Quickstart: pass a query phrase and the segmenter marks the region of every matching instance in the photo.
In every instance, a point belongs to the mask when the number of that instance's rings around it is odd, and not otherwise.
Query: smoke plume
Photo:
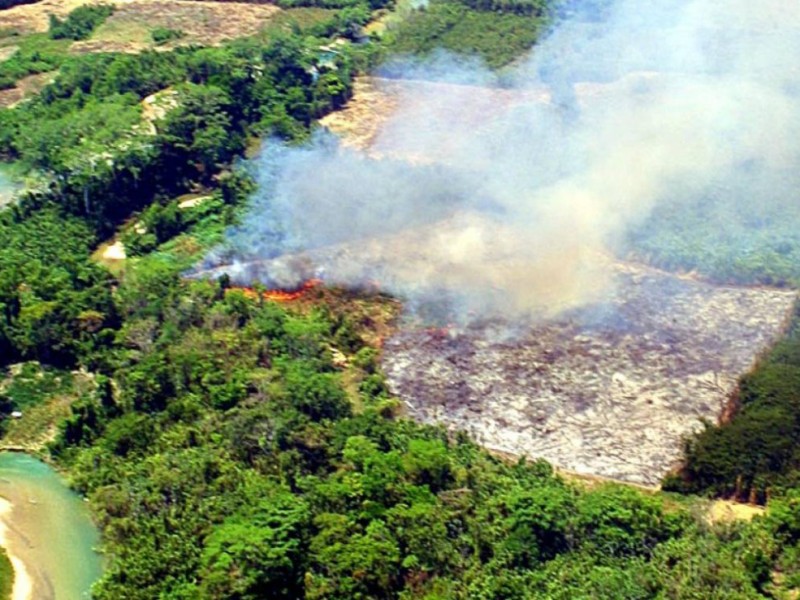
[[[519,66],[499,77],[474,61],[441,54],[425,61],[397,61],[388,66],[386,84],[397,97],[397,107],[368,149],[354,149],[323,133],[303,148],[288,148],[270,142],[255,163],[259,190],[242,225],[230,233],[227,249],[211,258],[235,262],[225,268],[233,275],[253,272],[246,265],[261,260],[257,274],[271,284],[291,287],[310,275],[320,277],[328,283],[355,286],[376,283],[419,307],[434,297],[445,303],[455,318],[545,316],[601,299],[614,291],[609,262],[620,253],[623,241],[659,208],[680,211],[690,203],[709,202],[718,213],[744,207],[751,211],[797,201],[800,148],[800,4],[783,0],[652,0],[617,0],[604,7],[601,19],[575,19],[560,23]]]

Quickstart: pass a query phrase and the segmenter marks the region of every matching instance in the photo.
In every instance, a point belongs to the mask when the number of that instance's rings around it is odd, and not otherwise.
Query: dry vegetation
[[[271,18],[281,11],[276,7],[268,4],[183,0],[110,0],[116,7],[116,11],[95,33],[90,40],[74,43],[71,50],[79,52],[108,51],[136,52],[154,46],[150,31],[158,27],[178,30],[186,35],[172,44],[200,43],[213,45],[232,38],[256,34],[261,31]],[[48,31],[50,14],[63,17],[80,5],[94,3],[86,0],[43,0],[39,3],[14,7],[0,13],[0,28],[22,34]]]
[[[85,372],[75,371],[72,375],[71,385],[67,388],[49,392],[43,389],[38,402],[23,409],[21,418],[11,420],[0,444],[0,450],[11,450],[37,453],[43,450],[47,444],[56,438],[58,424],[71,415],[70,406],[78,398],[94,389],[95,385],[93,377]],[[0,392],[7,391],[18,374],[20,365],[10,367],[8,377],[0,383]]]
[[[177,0],[163,1],[137,0],[119,4],[115,12],[95,33],[90,40],[75,43],[72,50],[82,52],[109,51],[132,52],[152,47],[151,31],[157,27],[165,28],[183,32],[184,37],[163,47],[179,44],[201,43],[214,45],[233,38],[257,34],[280,9],[271,5],[267,5],[226,2]]]
[[[450,117],[447,113],[453,105],[450,101],[437,113],[436,102],[432,102],[433,98],[446,98],[450,100],[455,96],[464,98],[463,110],[458,117],[479,126],[490,115],[496,115],[498,111],[526,102],[549,102],[549,92],[545,89],[531,89],[523,92],[512,90],[464,85],[407,80],[396,80],[373,77],[359,77],[354,83],[354,95],[343,110],[333,112],[320,120],[320,124],[342,137],[345,144],[358,149],[369,150],[372,155],[380,155],[380,149],[374,147],[382,127],[402,103],[405,114],[423,110],[427,114],[432,112],[442,118],[440,122],[447,123]],[[425,156],[426,161],[439,157]],[[436,154],[445,154],[446,148]],[[430,122],[436,122],[436,118],[431,118]]]
[[[47,31],[49,26],[49,15],[53,14],[59,17],[64,17],[74,9],[86,4],[95,3],[87,0],[43,0],[36,3],[17,6],[0,12],[0,28],[7,30],[12,30],[21,34]]]
[[[701,426],[701,420],[717,421],[735,390],[739,376],[750,369],[758,357],[786,328],[796,294],[770,289],[719,287],[635,265],[615,264],[616,294],[567,316],[525,328],[506,323],[460,330],[405,327],[384,346],[384,366],[392,389],[405,401],[410,414],[421,421],[443,423],[453,430],[468,430],[481,444],[504,453],[544,458],[571,471],[644,484],[657,484],[681,456],[682,438]],[[512,91],[437,83],[361,79],[347,108],[322,122],[353,146],[380,155],[380,131],[390,116],[416,109],[407,99],[416,97],[426,110],[432,110],[428,97],[442,97],[442,86],[448,86],[448,95],[465,94],[467,113],[458,117],[473,120],[477,126],[500,107],[511,107],[521,102],[549,102],[547,90]],[[617,83],[643,90],[660,83],[651,73],[639,73]],[[575,88],[581,103],[604,93],[609,86],[586,83]],[[412,160],[447,161],[447,148],[443,145],[424,157],[404,157]]]

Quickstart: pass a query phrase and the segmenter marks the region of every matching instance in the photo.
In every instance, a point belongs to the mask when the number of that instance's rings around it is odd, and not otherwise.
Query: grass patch
[[[15,86],[18,81],[28,76],[52,71],[60,67],[68,56],[68,50],[71,40],[51,40],[47,34],[32,34],[27,36],[6,38],[0,39],[0,46],[14,45],[19,48],[12,56],[0,64],[0,89],[9,89]]]
[[[115,19],[107,19],[92,35],[92,40],[110,43],[131,44],[149,44],[153,41],[152,34],[152,29],[146,22],[130,19]]]
[[[38,362],[33,361],[18,365],[10,369],[10,376],[0,388],[5,396],[11,399],[16,410],[24,410],[40,403],[47,398],[53,395],[67,392],[73,388],[73,375],[68,371],[42,367]]]
[[[84,376],[78,377],[67,371],[43,367],[36,361],[16,365],[9,368],[7,378],[0,385],[0,396],[5,411],[19,410],[24,414],[20,419],[5,419],[3,440],[0,447],[24,448],[32,452],[37,452],[53,439],[59,423],[70,415],[70,406],[80,395],[89,391],[94,387],[92,380]]]
[[[313,7],[298,7],[284,10],[276,14],[267,24],[264,28],[261,35],[262,39],[268,39],[282,32],[294,30],[298,30],[302,33],[306,33],[329,22],[336,17],[339,11],[335,9],[329,9]]]
[[[0,548],[0,600],[10,600],[13,587],[14,577],[13,567],[7,554],[3,548]]]
[[[534,45],[547,20],[541,17],[498,12],[473,10],[458,1],[440,0],[431,2],[428,8],[411,13],[396,30],[387,33],[385,38],[389,49],[394,53],[418,55],[426,55],[437,49],[445,49],[456,53],[480,57],[490,68],[498,68],[507,65],[525,53]]]

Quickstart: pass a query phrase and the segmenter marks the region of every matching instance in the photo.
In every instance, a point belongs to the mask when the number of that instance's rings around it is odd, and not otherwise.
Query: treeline
[[[76,403],[53,448],[81,493],[86,494],[102,528],[109,567],[93,594],[96,599],[207,598],[443,599],[614,598],[766,598],[770,570],[800,538],[798,523],[788,510],[769,522],[732,526],[719,533],[662,497],[618,486],[603,486],[587,491],[562,481],[545,462],[504,464],[462,437],[451,439],[444,431],[397,418],[397,403],[389,398],[372,349],[361,340],[371,322],[335,293],[321,297],[314,308],[296,313],[225,286],[225,282],[186,282],[168,265],[146,258],[125,276],[115,298],[123,323],[97,379],[97,390]]]
[[[67,213],[88,220],[99,234],[108,235],[125,217],[149,204],[156,195],[176,195],[198,183],[210,183],[223,166],[243,150],[248,134],[271,134],[296,139],[305,136],[314,119],[343,104],[350,94],[350,67],[346,54],[337,55],[334,67],[318,66],[316,50],[306,47],[299,36],[285,35],[264,46],[257,42],[243,42],[226,47],[178,49],[170,53],[148,52],[136,55],[89,55],[73,58],[63,65],[57,78],[38,97],[12,111],[0,112],[0,153],[48,176],[44,185],[23,197],[19,210],[27,214],[51,202]],[[155,135],[142,120],[140,102],[147,96],[168,88],[177,90],[177,106],[154,124]]]
[[[663,487],[676,491],[711,494],[746,501],[763,503],[772,495],[778,495],[800,487],[800,312],[795,317],[791,331],[757,366],[754,371],[741,380],[739,395],[740,408],[730,421],[719,426],[709,424],[703,431],[688,441],[685,450],[685,465],[680,473],[667,479]]]
[[[57,78],[35,98],[11,110],[0,111],[0,153],[37,175],[15,206],[0,215],[0,355],[3,363],[32,359],[70,368],[80,363],[90,368],[112,341],[120,321],[110,300],[112,283],[108,274],[88,260],[94,244],[113,233],[133,213],[150,207],[143,218],[153,227],[138,244],[140,252],[153,248],[192,223],[167,200],[199,186],[220,187],[220,196],[229,206],[236,197],[237,178],[224,175],[226,165],[243,152],[249,135],[275,135],[296,141],[307,135],[314,119],[343,104],[349,96],[352,67],[347,51],[338,53],[334,61],[319,65],[319,42],[289,31],[269,41],[245,40],[219,48],[182,48],[172,52],[145,52],[137,55],[93,54],[63,58]],[[166,115],[149,123],[142,114],[142,99],[168,88]]]

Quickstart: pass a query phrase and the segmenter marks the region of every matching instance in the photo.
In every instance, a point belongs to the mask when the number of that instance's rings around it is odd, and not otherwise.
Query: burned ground
[[[643,484],[656,484],[680,456],[682,438],[702,425],[702,420],[716,421],[736,389],[737,379],[783,331],[795,299],[795,293],[767,289],[719,287],[643,268],[619,264],[613,297],[552,321],[515,330],[502,323],[459,330],[406,327],[384,345],[384,366],[391,388],[404,400],[410,415],[423,422],[442,423],[452,430],[466,430],[485,446],[515,455],[543,458],[572,471]]]

